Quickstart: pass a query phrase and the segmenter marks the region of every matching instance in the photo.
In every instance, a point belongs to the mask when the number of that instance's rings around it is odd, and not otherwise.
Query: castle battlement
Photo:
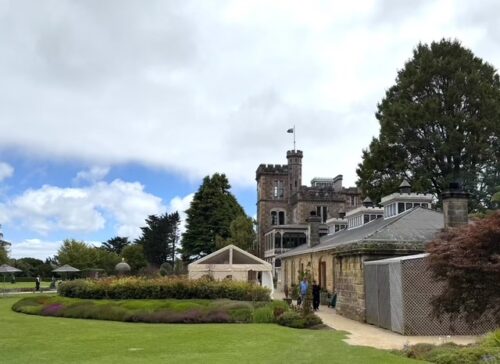
[[[256,171],[256,178],[258,179],[260,175],[265,174],[287,174],[288,172],[288,167],[287,165],[275,164],[260,164]]]

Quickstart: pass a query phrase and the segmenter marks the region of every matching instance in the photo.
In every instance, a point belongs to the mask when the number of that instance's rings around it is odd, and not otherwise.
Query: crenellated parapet
[[[287,165],[275,164],[260,164],[256,171],[256,179],[258,180],[261,175],[266,174],[277,174],[281,175],[288,174],[288,167]]]

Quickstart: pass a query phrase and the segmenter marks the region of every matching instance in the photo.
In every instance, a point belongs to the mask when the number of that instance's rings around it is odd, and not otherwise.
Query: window
[[[398,204],[398,214],[399,214],[405,211],[405,204],[401,202],[399,203]]]
[[[271,211],[271,225],[283,225],[285,224],[285,220],[286,214],[285,216],[285,211],[278,211],[275,210]]]
[[[370,220],[370,216],[367,214],[365,214],[363,220],[363,224],[365,224],[369,222]]]
[[[281,180],[275,180],[274,182],[273,193],[273,197],[279,199],[283,198],[284,196],[284,192],[283,181]]]
[[[324,223],[326,222],[327,218],[327,210],[328,212],[327,206],[317,206],[316,211],[316,215],[320,217],[321,217],[321,222]]]
[[[278,216],[279,216],[278,221],[279,225],[284,225],[285,223],[285,212],[283,211],[279,211]]]
[[[277,217],[277,213],[276,211],[272,211],[271,214],[271,225],[277,225],[278,222]]]
[[[412,207],[412,203],[406,203],[406,210],[413,208]]]
[[[422,203],[421,206],[423,208],[428,208],[428,204],[426,203]]]

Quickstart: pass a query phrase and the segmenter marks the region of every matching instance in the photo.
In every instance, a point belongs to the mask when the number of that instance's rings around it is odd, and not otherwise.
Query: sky
[[[303,181],[308,183],[314,177],[344,176],[344,186],[354,185],[361,154],[380,129],[373,113],[418,43],[428,43],[445,38],[456,39],[497,69],[500,64],[500,2],[493,0],[475,1],[425,0],[414,2],[394,0],[332,1],[229,1],[31,0],[0,0],[0,221],[5,240],[12,242],[11,258],[53,256],[64,238],[75,238],[95,245],[117,235],[137,238],[147,215],[178,211],[183,215],[204,176],[219,172],[227,174],[232,190],[249,216],[256,216],[256,169],[260,163],[286,163],[286,150],[293,148],[292,135],[285,132],[295,125],[297,148],[303,151]]]

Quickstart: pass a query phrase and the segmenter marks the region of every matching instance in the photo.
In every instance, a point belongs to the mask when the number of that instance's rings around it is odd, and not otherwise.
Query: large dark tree
[[[113,252],[117,254],[121,254],[122,251],[126,246],[130,244],[128,237],[124,237],[116,236],[102,243],[101,247],[105,250],[111,252]]]
[[[479,319],[484,312],[491,312],[498,326],[500,323],[500,210],[496,213],[462,227],[445,231],[435,240],[429,244],[427,249],[430,254],[430,268],[435,279],[444,283],[444,288],[442,294],[433,300],[434,312],[438,316],[444,313],[455,316],[463,312],[468,322],[473,322]]]
[[[495,185],[500,184],[500,81],[496,70],[465,48],[457,41],[441,40],[430,45],[419,44],[415,50],[413,56],[398,73],[396,84],[387,91],[385,97],[379,105],[376,117],[380,124],[380,135],[373,139],[368,149],[363,152],[363,160],[356,171],[359,177],[358,184],[367,195],[374,200],[378,200],[387,193],[392,193],[404,177],[410,180],[414,190],[433,193],[439,198],[442,192],[450,182],[460,182],[473,196],[472,209],[491,207]]]
[[[8,258],[7,253],[4,247],[0,245],[0,264],[3,264],[8,262]]]
[[[143,246],[144,255],[147,261],[152,265],[159,268],[163,263],[168,262],[173,265],[175,261],[176,245],[179,238],[179,231],[178,229],[180,221],[178,211],[170,214],[167,213],[159,216],[153,215],[149,216],[146,220],[147,226],[141,228],[143,234],[141,238],[136,241]]]
[[[189,261],[209,254],[216,250],[216,236],[220,239],[226,239],[230,237],[230,224],[237,217],[245,214],[243,209],[239,204],[234,196],[230,192],[230,185],[225,175],[216,173],[214,175],[205,177],[202,184],[199,188],[194,197],[189,209],[187,210],[186,231],[183,235],[182,244],[182,254],[183,260]]]
[[[230,225],[229,230],[230,235],[228,239],[223,239],[217,235],[216,240],[216,247],[221,248],[231,244],[237,246],[246,251],[251,251],[253,247],[256,238],[256,234],[254,230],[254,224],[253,220],[249,217],[245,215],[239,215],[232,221]]]

